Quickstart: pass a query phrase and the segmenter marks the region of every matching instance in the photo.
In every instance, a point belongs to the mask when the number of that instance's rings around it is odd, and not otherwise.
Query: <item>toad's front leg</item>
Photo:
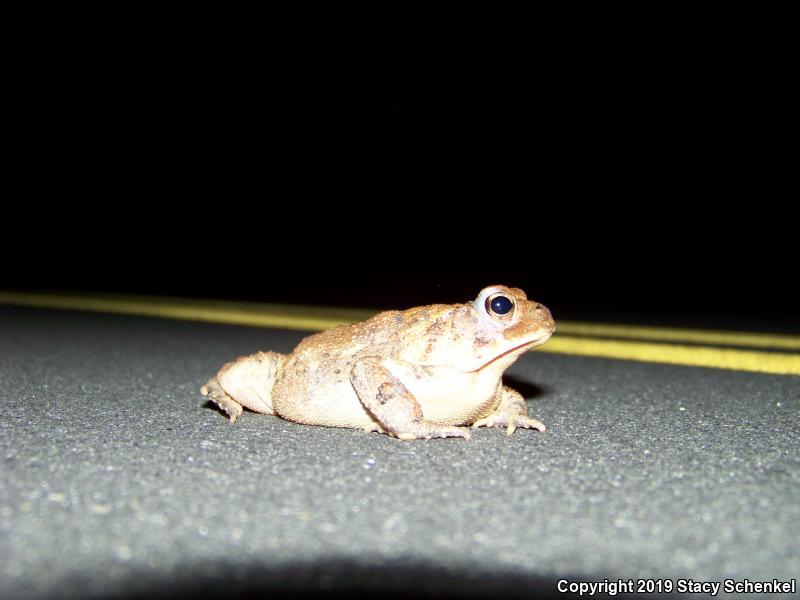
[[[459,437],[470,439],[470,430],[463,427],[445,426],[426,421],[418,402],[402,382],[389,371],[378,357],[367,357],[356,362],[351,371],[351,382],[362,404],[386,430],[400,439],[407,440],[420,438]]]
[[[528,411],[527,404],[520,393],[506,386],[499,386],[498,393],[501,397],[498,405],[494,412],[485,418],[477,420],[472,426],[473,428],[484,427],[507,427],[507,435],[511,435],[518,427],[534,429],[544,432],[546,428],[544,424],[535,419],[528,417]]]

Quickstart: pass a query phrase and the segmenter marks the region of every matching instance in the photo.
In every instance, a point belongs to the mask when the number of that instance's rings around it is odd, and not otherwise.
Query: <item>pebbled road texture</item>
[[[403,442],[378,434],[303,426],[246,412],[234,426],[204,401],[197,389],[226,359],[261,349],[289,352],[303,333],[108,315],[1,308],[0,325],[0,598],[65,598],[244,597],[360,594],[369,597],[437,595],[447,597],[556,597],[556,582],[648,578],[787,580],[800,574],[800,378],[530,353],[509,370],[508,382],[528,396],[531,414],[548,424],[547,434],[521,430],[508,439],[503,430],[479,430],[470,442],[455,439]]]

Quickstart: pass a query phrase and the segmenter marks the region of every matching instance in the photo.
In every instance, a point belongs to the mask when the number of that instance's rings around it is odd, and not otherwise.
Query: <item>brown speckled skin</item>
[[[363,322],[336,328],[305,338],[289,356],[264,351],[228,364],[201,389],[235,420],[242,412],[241,406],[303,424],[354,428],[384,432],[402,439],[441,437],[471,437],[466,426],[506,426],[510,435],[516,427],[545,429],[541,422],[527,417],[527,405],[518,393],[502,385],[500,376],[522,353],[544,343],[554,331],[554,322],[546,307],[528,300],[523,290],[496,285],[483,289],[476,301],[458,305],[431,305],[400,311],[383,312]],[[486,299],[501,293],[513,301],[514,308],[508,315],[496,315],[486,308]]]

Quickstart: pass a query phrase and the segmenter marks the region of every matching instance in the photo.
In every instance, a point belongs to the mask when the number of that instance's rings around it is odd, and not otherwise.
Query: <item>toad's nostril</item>
[[[537,306],[537,310],[541,316],[544,320],[552,320],[552,315],[549,309],[543,305],[542,304],[538,304]]]

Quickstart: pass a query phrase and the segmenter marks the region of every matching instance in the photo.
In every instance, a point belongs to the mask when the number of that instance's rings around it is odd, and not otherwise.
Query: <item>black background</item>
[[[798,329],[795,194],[791,194],[783,83],[733,56],[710,67],[701,61],[651,59],[612,65],[587,55],[568,63],[514,73],[517,83],[496,82],[456,97],[415,92],[384,103],[354,90],[351,95],[293,94],[237,72],[220,77],[164,67],[137,75],[132,67],[71,69],[51,56],[30,86],[19,89],[13,159],[9,165],[20,186],[5,205],[2,288],[138,293],[372,307],[401,307],[424,303],[466,301],[491,282],[520,286],[560,317],[787,330]]]

